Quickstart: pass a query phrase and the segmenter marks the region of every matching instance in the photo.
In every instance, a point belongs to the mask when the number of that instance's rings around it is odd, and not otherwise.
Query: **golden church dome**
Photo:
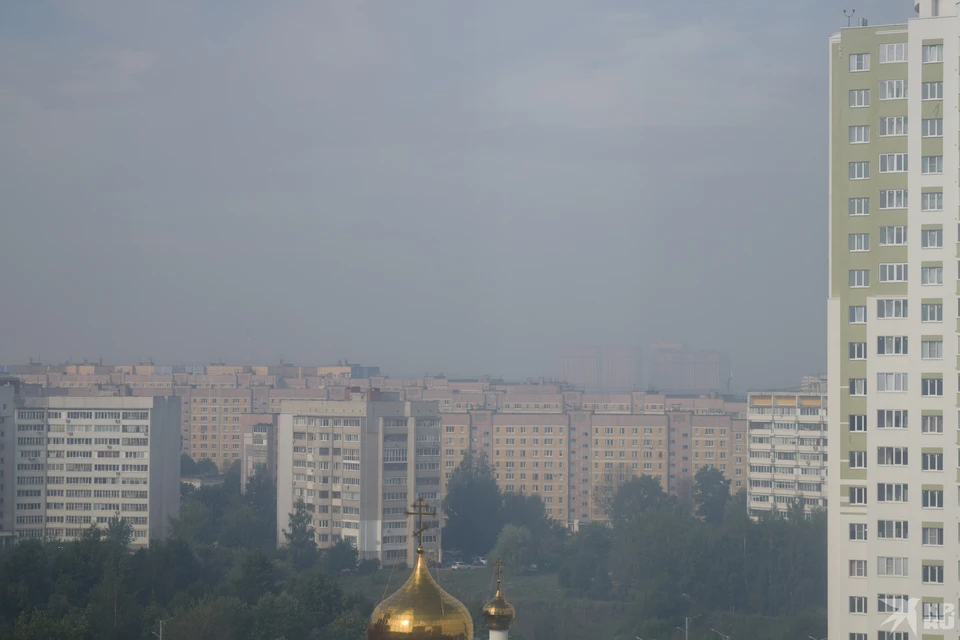
[[[497,590],[494,598],[483,607],[482,614],[488,629],[498,631],[504,631],[508,630],[515,617],[515,608],[503,597],[501,588],[502,570],[503,565],[501,561],[497,560],[496,570],[497,574]]]
[[[465,606],[446,592],[435,582],[426,565],[422,548],[418,548],[416,567],[406,583],[395,593],[381,602],[375,609],[368,624],[367,640],[473,640],[473,625],[471,616]]]

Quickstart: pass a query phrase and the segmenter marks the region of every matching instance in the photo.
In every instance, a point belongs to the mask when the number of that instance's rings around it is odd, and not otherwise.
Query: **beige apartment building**
[[[748,394],[749,416],[749,431],[748,508],[751,516],[756,517],[772,511],[787,512],[799,501],[806,512],[827,507],[827,462],[827,397],[824,393],[752,392]]]
[[[5,458],[4,478],[15,478],[16,490],[13,530],[16,537],[55,540],[78,539],[93,524],[105,527],[112,518],[123,518],[133,526],[133,545],[142,547],[167,536],[170,518],[178,516],[180,499],[180,437],[178,425],[179,399],[171,397],[56,396],[16,398],[16,446]]]
[[[360,394],[347,401],[289,400],[284,402],[277,424],[278,545],[285,544],[284,530],[297,500],[303,499],[312,514],[317,544],[323,549],[342,539],[350,541],[357,549],[362,559],[377,558],[385,565],[411,561],[415,556],[415,540],[408,534],[410,522],[404,513],[419,496],[439,512],[441,495],[441,419],[435,403],[365,399]],[[438,559],[440,546],[438,520],[422,540],[429,555]]]

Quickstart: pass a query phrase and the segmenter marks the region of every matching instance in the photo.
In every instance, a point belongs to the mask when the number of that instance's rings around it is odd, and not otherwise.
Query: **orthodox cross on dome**
[[[417,523],[412,535],[417,539],[418,545],[418,552],[422,552],[422,535],[430,526],[424,526],[423,519],[424,515],[435,517],[437,513],[436,509],[432,509],[426,504],[421,495],[412,505],[412,511],[405,511],[406,516],[413,516],[417,518]]]
[[[495,565],[495,572],[497,584],[497,592],[499,593],[501,588],[502,576],[504,565],[501,558],[497,558]]]

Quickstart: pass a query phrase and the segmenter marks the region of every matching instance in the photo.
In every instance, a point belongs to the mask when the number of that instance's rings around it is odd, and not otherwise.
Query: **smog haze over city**
[[[801,375],[825,371],[823,314],[826,277],[825,167],[819,161],[826,149],[824,32],[846,24],[834,2],[527,2],[523,3],[349,2],[132,3],[99,1],[73,3],[6,1],[0,9],[0,185],[4,200],[0,298],[7,301],[0,344],[5,362],[82,360],[184,362],[331,362],[347,357],[399,374],[559,375],[559,355],[564,345],[678,343],[722,351],[732,358],[736,387],[792,385]],[[901,18],[904,2],[888,0],[858,7],[876,24]]]

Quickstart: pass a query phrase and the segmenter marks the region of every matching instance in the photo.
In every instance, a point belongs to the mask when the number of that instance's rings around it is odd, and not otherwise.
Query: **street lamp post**
[[[686,616],[684,619],[684,628],[676,627],[676,628],[684,632],[684,640],[689,640],[689,627],[690,621],[696,618],[701,616],[703,614],[698,614],[694,616]]]
[[[711,628],[710,630],[717,634],[724,640],[731,640],[731,636],[724,634],[720,632],[715,629]]]

